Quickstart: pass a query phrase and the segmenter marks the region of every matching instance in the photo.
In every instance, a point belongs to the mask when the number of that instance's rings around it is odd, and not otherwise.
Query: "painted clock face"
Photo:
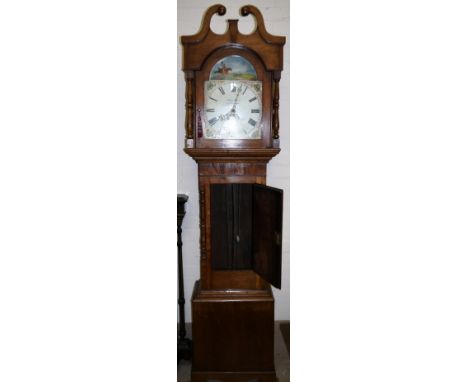
[[[224,58],[217,62],[213,67],[210,74],[209,80],[205,82],[204,95],[204,137],[208,139],[261,139],[262,103],[262,82],[257,80],[257,74],[251,63],[242,56],[232,55]]]

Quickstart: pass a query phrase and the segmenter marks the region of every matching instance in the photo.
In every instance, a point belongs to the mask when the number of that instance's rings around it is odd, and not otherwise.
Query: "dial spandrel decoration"
[[[217,62],[213,67],[210,74],[210,80],[205,82],[204,137],[208,139],[261,139],[262,102],[262,82],[257,80],[257,75],[251,63],[241,56],[233,55],[224,58]]]

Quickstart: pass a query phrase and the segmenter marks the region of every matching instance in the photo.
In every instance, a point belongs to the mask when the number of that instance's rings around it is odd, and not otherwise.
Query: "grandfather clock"
[[[228,20],[228,28],[225,34],[212,33],[209,22],[215,14],[224,15],[227,9],[221,5],[214,5],[207,9],[198,34],[181,37],[186,88],[185,152],[198,163],[198,173],[200,212],[200,279],[195,283],[192,299],[192,335],[193,343],[192,382],[277,382],[274,364],[274,301],[271,286],[281,288],[282,218],[283,191],[266,185],[267,162],[279,152],[279,84],[283,62],[284,37],[271,35],[266,30],[262,15],[256,7],[248,5],[240,9],[241,16],[253,15],[256,20],[256,30],[247,36],[238,31],[238,20]]]

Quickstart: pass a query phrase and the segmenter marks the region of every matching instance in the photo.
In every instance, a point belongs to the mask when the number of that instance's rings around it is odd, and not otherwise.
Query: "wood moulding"
[[[274,298],[271,287],[268,283],[264,288],[260,289],[224,289],[220,290],[214,289],[203,289],[199,279],[195,283],[192,296],[192,301],[221,301],[269,301],[273,302]]]
[[[253,176],[266,177],[266,164],[262,163],[254,163],[256,162],[247,163],[215,162],[208,161],[200,163],[199,170],[199,176],[217,177],[218,176]]]
[[[232,161],[233,159],[245,161],[264,161],[268,162],[270,160],[280,152],[280,148],[272,148],[250,149],[241,148],[237,149],[223,149],[201,148],[186,148],[183,150],[197,162],[206,160],[227,161]]]

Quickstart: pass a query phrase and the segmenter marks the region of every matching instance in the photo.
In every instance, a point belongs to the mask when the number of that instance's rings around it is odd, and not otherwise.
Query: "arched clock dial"
[[[204,123],[204,137],[210,139],[261,139],[262,104],[262,83],[258,81],[226,80],[211,80],[205,82]]]

